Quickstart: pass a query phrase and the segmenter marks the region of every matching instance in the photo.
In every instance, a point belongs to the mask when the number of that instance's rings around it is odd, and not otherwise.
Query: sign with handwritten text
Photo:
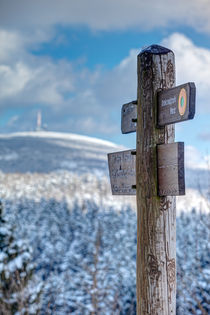
[[[126,151],[116,152],[108,154],[108,161],[110,178],[111,184],[112,194],[115,195],[135,195],[136,193],[135,184],[136,186],[136,157],[135,152],[137,151],[132,150],[128,150]]]

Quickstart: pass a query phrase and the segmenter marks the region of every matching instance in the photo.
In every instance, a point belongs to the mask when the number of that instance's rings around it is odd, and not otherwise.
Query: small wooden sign
[[[158,106],[158,125],[159,127],[174,123],[175,123],[191,119],[193,119],[195,114],[195,104],[196,88],[194,83],[190,82],[191,83],[184,84],[177,87],[165,90],[158,92],[157,96]]]
[[[175,142],[175,143],[159,145],[157,146],[158,170],[158,196],[172,196],[185,195],[185,186],[184,163],[184,142]]]
[[[135,195],[136,193],[136,189],[134,188],[136,184],[136,154],[135,156],[136,151],[134,150],[128,150],[126,151],[116,152],[108,154],[108,158],[109,170],[111,184],[112,194],[115,195]]]
[[[137,119],[137,101],[134,101],[123,105],[122,107],[121,114],[121,130],[123,134],[131,133],[136,131]]]

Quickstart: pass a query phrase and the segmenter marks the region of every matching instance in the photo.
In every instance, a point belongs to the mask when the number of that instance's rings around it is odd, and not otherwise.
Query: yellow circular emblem
[[[185,88],[182,88],[180,91],[178,101],[178,107],[179,113],[182,117],[183,116],[186,110],[187,104],[187,94]]]

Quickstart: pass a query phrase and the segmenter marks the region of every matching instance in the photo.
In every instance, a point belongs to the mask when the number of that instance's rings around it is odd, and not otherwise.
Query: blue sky
[[[43,121],[47,126],[49,130],[82,134],[102,138],[133,148],[135,147],[135,134],[127,135],[121,135],[120,126],[120,116],[121,106],[125,103],[136,99],[136,58],[142,47],[154,44],[161,44],[173,50],[176,58],[177,85],[190,81],[195,82],[197,90],[196,114],[194,120],[176,125],[176,140],[185,142],[189,166],[199,165],[203,167],[210,153],[210,8],[210,0],[179,0],[175,1],[162,0],[158,1],[152,0],[145,1],[133,0],[79,0],[75,1],[67,0],[52,0],[38,1],[20,0],[15,2],[11,0],[1,0],[0,5],[0,132],[10,132],[30,130],[35,129],[37,112],[41,109]]]

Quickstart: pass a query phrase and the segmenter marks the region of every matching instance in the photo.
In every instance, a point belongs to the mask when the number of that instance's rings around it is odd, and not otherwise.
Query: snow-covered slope
[[[69,201],[76,197],[78,199],[81,195],[85,198],[97,200],[99,202],[100,198],[109,203],[122,204],[127,201],[135,206],[135,197],[125,197],[111,196],[108,174],[107,153],[117,151],[123,150],[124,148],[107,141],[73,134],[69,134],[49,132],[27,132],[4,135],[0,135],[0,198],[19,198],[25,197],[32,199],[39,200],[42,196],[51,198],[56,197],[59,201],[65,196]],[[206,211],[210,208],[205,197],[201,196],[199,189],[201,187],[203,191],[207,192],[209,172],[205,171],[186,169],[186,185],[187,187],[186,196],[177,197],[178,212],[181,210],[190,210],[194,207]]]
[[[24,132],[4,135],[0,135],[0,171],[7,173],[14,173],[18,172],[23,173],[29,172],[46,173],[59,170],[66,170],[80,174],[86,172],[91,172],[95,174],[102,173],[107,173],[107,153],[123,149],[118,146],[110,142],[90,137],[72,134],[48,132]]]

